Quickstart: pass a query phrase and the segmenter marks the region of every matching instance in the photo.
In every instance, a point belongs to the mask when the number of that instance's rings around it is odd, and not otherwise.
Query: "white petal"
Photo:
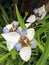
[[[33,23],[27,23],[25,24],[27,28]]]
[[[18,29],[19,33],[22,29],[21,26],[19,26]]]
[[[11,41],[6,41],[6,44],[9,51],[14,48],[14,47],[16,43],[15,43]]]
[[[20,56],[22,59],[23,60],[26,62],[30,59],[31,55],[31,48],[29,47],[25,47],[21,49],[20,52]]]
[[[28,22],[32,23],[36,21],[36,16],[34,15],[32,15],[25,21]]]
[[[42,15],[41,19],[43,19],[45,17],[46,13],[47,13],[45,9],[45,5],[41,6],[43,7],[38,8],[38,12],[41,14],[43,11],[44,13]]]
[[[6,25],[6,27],[9,31],[12,27],[12,24],[8,24],[10,25]]]
[[[35,32],[34,28],[31,28],[27,30],[27,35],[26,36],[31,40],[32,40],[35,34]]]
[[[2,35],[6,41],[10,41],[16,43],[17,43],[20,37],[20,35],[18,33],[14,32],[9,32],[11,33],[3,34]]]

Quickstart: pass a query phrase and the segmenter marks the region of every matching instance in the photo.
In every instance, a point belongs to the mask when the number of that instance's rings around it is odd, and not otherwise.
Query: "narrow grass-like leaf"
[[[16,6],[16,14],[21,27],[23,28],[21,29],[26,29],[26,27],[24,21],[19,12],[17,5]]]
[[[0,43],[0,48],[3,48],[4,50],[8,50],[6,46]]]
[[[6,60],[6,58],[11,54],[9,53],[8,53],[4,55],[0,58],[0,63]]]
[[[46,32],[49,28],[49,21],[48,23],[43,26],[44,27],[39,28],[36,32],[35,37],[37,37],[44,32]]]
[[[5,65],[14,65],[12,59],[8,59]]]
[[[47,37],[46,45],[47,44],[44,51],[36,65],[45,65],[48,57],[49,51],[49,34]]]
[[[9,20],[9,19],[4,9],[0,3],[0,9],[1,11],[6,24],[8,24]],[[6,19],[6,20],[5,21],[5,19]]]

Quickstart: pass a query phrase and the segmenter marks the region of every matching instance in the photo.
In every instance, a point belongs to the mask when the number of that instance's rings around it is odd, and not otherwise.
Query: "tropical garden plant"
[[[27,11],[25,15],[23,19],[20,13],[17,5],[15,5],[16,13],[16,15],[17,17],[15,21],[12,14],[13,12],[10,6],[9,8],[8,6],[10,14],[6,12],[1,4],[0,5],[0,13],[1,11],[0,16],[0,63],[3,65],[49,65],[49,13],[45,12],[47,13],[42,12],[42,15],[43,16],[43,14],[45,14],[44,17],[42,17],[39,18],[38,15],[36,19],[36,14],[35,16],[33,15],[29,15],[31,16],[27,17],[28,13]],[[34,9],[34,12],[35,14],[40,11],[40,9],[38,12],[38,9]],[[25,38],[26,39],[26,40],[25,40],[24,40],[24,37],[26,37],[28,38]],[[18,44],[18,41],[20,43],[21,41],[21,44]],[[29,42],[28,40],[29,38]],[[27,44],[26,41],[27,40]]]

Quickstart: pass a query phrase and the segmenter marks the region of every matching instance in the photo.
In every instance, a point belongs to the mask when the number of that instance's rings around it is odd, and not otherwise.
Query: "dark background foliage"
[[[17,4],[21,14],[24,16],[25,12],[26,10],[26,12],[29,11],[29,13],[32,13],[34,8],[36,8],[40,7],[44,4],[48,3],[49,1],[49,0],[0,0],[0,2],[8,14],[9,10],[8,12],[8,8],[9,4],[11,8],[12,6],[12,8],[14,12],[13,11],[14,18],[16,18],[15,13],[15,4]]]

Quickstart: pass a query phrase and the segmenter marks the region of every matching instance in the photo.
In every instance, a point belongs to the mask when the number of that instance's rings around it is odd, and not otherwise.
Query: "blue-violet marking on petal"
[[[20,51],[21,47],[22,46],[18,43],[13,47],[18,51]]]
[[[39,17],[36,18],[37,22],[38,21],[42,19]]]
[[[18,30],[15,31],[18,33]]]
[[[32,40],[34,41],[31,41],[31,45],[35,48],[36,48],[36,40]]]
[[[27,34],[27,30],[22,30],[20,31],[21,35],[26,35]]]
[[[38,11],[38,9],[36,8],[32,11],[35,13],[39,12]]]
[[[9,32],[7,28],[5,28],[1,31],[3,31],[3,33],[8,33]]]
[[[42,11],[41,14],[44,14],[46,12]]]
[[[16,21],[13,21],[14,26],[15,25],[16,25],[20,24]]]

